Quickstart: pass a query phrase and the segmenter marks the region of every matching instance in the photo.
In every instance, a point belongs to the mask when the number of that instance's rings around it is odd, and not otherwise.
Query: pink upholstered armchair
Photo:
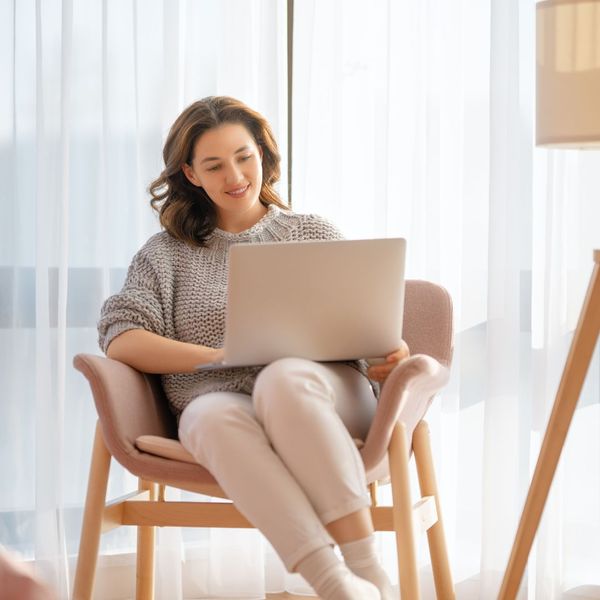
[[[154,563],[154,526],[252,527],[231,502],[165,502],[164,487],[170,486],[225,499],[225,495],[209,472],[195,462],[176,439],[177,429],[157,377],[145,375],[119,362],[98,356],[79,354],[73,362],[89,381],[99,417],[95,438],[74,588],[74,600],[91,599],[100,534],[120,525],[138,525],[137,599],[153,599]],[[411,356],[397,365],[383,387],[374,421],[361,449],[373,502],[372,513],[376,530],[396,532],[401,595],[403,599],[419,599],[415,536],[420,530],[427,531],[437,597],[444,599],[454,598],[454,593],[429,442],[429,430],[423,418],[435,395],[447,383],[452,354],[452,307],[449,295],[443,288],[427,281],[406,281],[403,336],[411,351]],[[106,493],[111,457],[139,478],[139,489],[126,498],[107,505]],[[421,495],[413,507],[410,493],[409,464],[412,449],[415,459]],[[391,481],[393,506],[380,506],[377,502],[377,484],[382,481]]]

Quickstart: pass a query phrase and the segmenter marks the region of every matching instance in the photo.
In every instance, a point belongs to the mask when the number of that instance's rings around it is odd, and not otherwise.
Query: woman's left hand
[[[369,367],[367,371],[368,378],[379,383],[384,383],[388,376],[398,363],[409,356],[410,352],[407,344],[403,340],[400,347],[400,348],[385,357],[385,362],[375,365]]]

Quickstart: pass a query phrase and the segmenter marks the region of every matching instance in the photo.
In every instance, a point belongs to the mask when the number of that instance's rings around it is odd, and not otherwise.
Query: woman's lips
[[[249,184],[243,187],[239,187],[233,190],[227,191],[226,193],[231,196],[238,198],[244,195],[249,188],[250,186]]]

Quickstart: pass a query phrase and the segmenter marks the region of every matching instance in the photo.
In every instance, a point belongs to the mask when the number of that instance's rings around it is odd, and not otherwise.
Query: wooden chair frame
[[[136,600],[152,600],[154,596],[154,550],[156,526],[240,528],[254,528],[231,502],[191,502],[167,501],[164,497],[164,483],[140,480],[137,491],[109,502],[106,498],[111,456],[105,444],[99,422],[96,428],[73,595],[73,600],[91,600],[101,534],[121,526],[138,526],[136,577]],[[416,546],[416,535],[426,530],[437,598],[450,600],[455,597],[445,538],[427,423],[423,419],[416,427],[412,440],[421,497],[414,505],[411,499],[408,442],[404,425],[399,422],[395,427],[389,447],[389,459],[393,506],[381,506],[377,504],[377,481],[369,485],[373,502],[371,510],[375,530],[395,532],[401,596],[403,600],[411,600],[420,598]],[[214,488],[198,487],[198,493],[223,497],[222,491]]]

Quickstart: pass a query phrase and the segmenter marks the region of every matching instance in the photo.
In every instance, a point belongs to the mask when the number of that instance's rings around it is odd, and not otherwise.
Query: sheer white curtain
[[[214,93],[236,96],[268,116],[286,156],[286,6],[283,0],[206,0],[202,2],[179,0],[1,0],[0,5],[0,213],[0,379],[3,389],[0,417],[0,543],[33,560],[57,590],[66,599],[78,540],[96,412],[86,383],[70,364],[75,352],[98,352],[95,325],[103,299],[120,287],[131,255],[158,226],[144,189],[160,171],[162,144],[171,121],[191,101]],[[158,598],[221,594],[262,595],[265,586],[264,563],[273,556],[256,550],[264,544],[255,534],[248,545],[232,538],[189,533],[184,570],[179,531],[163,529],[159,546]],[[98,580],[99,598],[132,597],[133,533],[124,529],[104,535]],[[114,498],[136,483],[119,468],[113,468],[108,490]],[[233,581],[226,567],[234,548],[240,578]],[[254,569],[259,555],[262,571]]]
[[[441,282],[453,294],[456,316],[456,349],[452,382],[430,412],[453,567],[463,597],[494,598],[509,551],[537,452],[591,268],[591,248],[600,246],[600,159],[597,153],[553,152],[533,148],[533,1],[445,2],[304,0],[295,3],[293,195],[295,209],[327,215],[353,237],[401,235],[409,239],[408,276]],[[285,3],[281,0],[127,0],[1,1],[0,8],[0,177],[4,185],[0,198],[0,376],[4,393],[0,408],[0,542],[34,559],[65,599],[77,545],[95,415],[86,382],[69,366],[73,353],[97,352],[95,324],[102,299],[120,287],[130,256],[157,227],[143,190],[160,169],[160,152],[167,126],[187,103],[209,94],[234,94],[268,116],[286,157]],[[599,582],[600,534],[599,364],[595,356],[531,560],[527,598],[566,598],[565,590]],[[298,580],[285,580],[273,554],[256,534],[160,530],[157,598],[262,596],[265,589],[299,589]],[[104,537],[98,584],[99,598],[131,597],[132,533],[118,530]],[[132,481],[119,469],[112,469],[110,494],[119,496]],[[385,562],[393,573],[393,547],[387,533],[381,536]]]
[[[296,2],[295,23],[293,177],[294,209],[326,214],[353,237],[402,235],[408,239],[408,277],[434,280],[449,288],[455,303],[455,354],[451,384],[430,411],[447,531],[459,597],[493,598],[497,594],[545,427],[592,266],[592,249],[600,246],[600,154],[535,149],[533,139],[534,59],[534,0],[447,1],[419,1],[314,1]],[[599,360],[595,355],[530,562],[523,597],[544,599],[567,597],[567,590],[599,582],[600,544]],[[390,540],[381,535],[384,555]]]

